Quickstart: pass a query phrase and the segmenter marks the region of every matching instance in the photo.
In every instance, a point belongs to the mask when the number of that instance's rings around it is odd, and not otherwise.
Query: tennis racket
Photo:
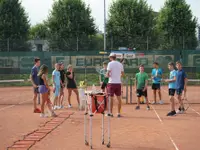
[[[187,97],[187,93],[185,91],[183,94],[183,99],[182,97],[184,107],[185,109],[186,112],[190,106],[190,104]]]

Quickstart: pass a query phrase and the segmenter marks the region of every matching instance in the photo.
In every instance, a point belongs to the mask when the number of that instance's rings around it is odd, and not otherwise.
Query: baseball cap
[[[109,57],[116,57],[116,54],[112,53],[110,53]]]

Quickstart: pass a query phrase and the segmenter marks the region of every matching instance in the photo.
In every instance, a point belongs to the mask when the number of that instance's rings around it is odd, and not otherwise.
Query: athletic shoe
[[[58,111],[60,108],[61,110],[61,106],[57,106]]]
[[[112,113],[111,112],[110,117],[114,117]],[[106,117],[108,117],[108,114],[105,114]]]
[[[57,108],[57,106],[55,106],[54,105],[53,110],[56,110]]]
[[[61,105],[61,109],[64,109],[64,107],[65,106]]]
[[[42,118],[47,118],[49,116],[43,113],[41,113],[40,116]]]
[[[176,111],[172,111],[168,113],[167,116],[175,116],[176,115]]]
[[[161,105],[165,103],[161,100],[160,101],[159,103],[161,104]]]
[[[184,111],[185,109],[182,110],[179,106],[179,108],[176,112],[177,114],[181,114],[185,112]]]
[[[51,117],[56,117],[58,116],[54,113],[56,112],[52,112]]]
[[[150,110],[150,106],[147,106],[147,110]]]
[[[136,106],[136,108],[134,109],[139,110],[140,108],[140,106]]]
[[[157,104],[154,100],[151,104],[153,104],[151,105]]]
[[[120,118],[121,116],[120,112],[119,114],[118,112],[117,117]]]
[[[34,109],[34,113],[41,113],[41,110],[39,108],[35,108],[37,109]]]
[[[70,104],[69,103],[68,108],[72,108],[72,105]]]

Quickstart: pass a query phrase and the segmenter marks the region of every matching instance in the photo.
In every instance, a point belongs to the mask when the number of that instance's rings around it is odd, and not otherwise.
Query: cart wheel
[[[107,148],[110,148],[110,143],[108,143],[107,146]]]
[[[102,145],[104,145],[104,141],[102,141]]]
[[[88,146],[90,144],[86,141],[85,140],[85,145]]]

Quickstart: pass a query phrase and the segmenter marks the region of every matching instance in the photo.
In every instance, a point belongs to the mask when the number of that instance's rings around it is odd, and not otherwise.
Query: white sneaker
[[[153,105],[157,103],[154,101],[151,103]]]
[[[69,103],[68,108],[72,108],[72,105],[70,104]]]
[[[43,113],[41,113],[40,116],[42,118],[47,118],[49,116]]]
[[[60,106],[61,109],[65,109],[64,108],[63,104],[62,106]]]
[[[161,105],[165,103],[161,100],[160,101],[159,103],[161,104]]]
[[[56,110],[57,108],[57,106],[55,106],[54,105],[53,110]]]
[[[58,111],[60,108],[61,110],[61,106],[57,106]]]

